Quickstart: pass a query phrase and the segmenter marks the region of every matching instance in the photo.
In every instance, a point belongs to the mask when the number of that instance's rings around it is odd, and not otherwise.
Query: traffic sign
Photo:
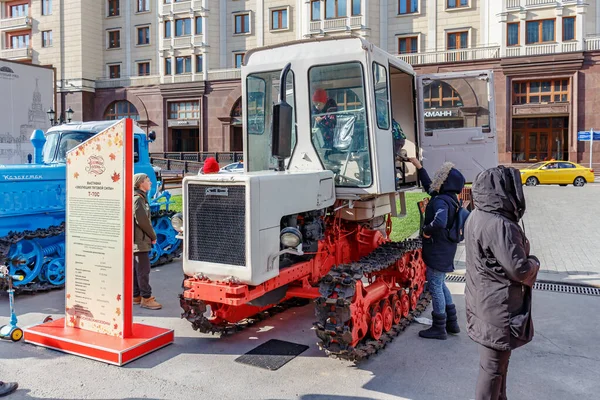
[[[591,139],[591,131],[579,131],[577,135],[577,140],[580,141],[590,141]],[[593,140],[596,141],[600,141],[600,132],[593,131]]]

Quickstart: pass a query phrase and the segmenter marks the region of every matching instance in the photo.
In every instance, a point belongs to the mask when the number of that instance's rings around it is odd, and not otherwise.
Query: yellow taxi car
[[[540,162],[520,170],[521,176],[522,184],[529,186],[535,186],[539,184],[558,184],[561,186],[566,186],[569,184],[580,187],[584,186],[585,184],[594,182],[594,173],[593,169],[587,168],[575,163],[567,161],[548,161],[546,162]]]

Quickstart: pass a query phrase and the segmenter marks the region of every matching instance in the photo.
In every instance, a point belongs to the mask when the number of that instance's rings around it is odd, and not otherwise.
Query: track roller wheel
[[[379,340],[383,332],[383,318],[380,306],[376,304],[373,308],[371,312],[371,318],[370,329],[369,329],[371,337],[376,340]]]
[[[411,311],[416,309],[418,303],[419,297],[418,293],[416,290],[412,289],[409,290],[410,305],[410,309]]]
[[[380,301],[380,307],[382,315],[383,321],[383,331],[388,332],[391,330],[394,323],[394,312],[390,302],[388,299]]]
[[[393,311],[393,324],[395,325],[399,324],[403,316],[403,307],[400,299],[398,295],[394,294],[390,299],[391,306]]]
[[[400,301],[402,305],[402,317],[407,318],[409,314],[410,310],[410,302],[409,297],[407,293],[403,288],[399,293],[400,293]]]

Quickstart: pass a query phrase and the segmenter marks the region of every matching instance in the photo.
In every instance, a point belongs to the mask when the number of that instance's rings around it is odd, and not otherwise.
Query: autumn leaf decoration
[[[110,160],[113,161],[117,158],[116,157],[114,153],[111,153],[109,156]]]
[[[116,172],[115,171],[111,177],[112,181],[116,183],[117,182],[120,180],[120,174],[119,174]]]
[[[77,172],[74,173],[74,177],[76,180],[79,176],[79,173]]]
[[[99,143],[96,147],[97,152],[98,151],[101,151],[101,146]]]
[[[122,300],[121,299],[121,295],[119,294],[117,294],[116,299],[118,301]]]

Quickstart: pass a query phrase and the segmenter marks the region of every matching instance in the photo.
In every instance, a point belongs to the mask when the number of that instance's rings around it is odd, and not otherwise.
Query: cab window
[[[371,157],[369,147],[365,89],[364,80],[364,72],[361,64],[357,62],[351,62],[312,67],[309,71],[311,141],[324,167],[334,172],[337,186],[350,187],[369,187],[372,183]]]
[[[139,140],[136,136],[134,139],[134,163],[138,163],[139,161]]]
[[[577,167],[573,164],[566,162],[563,162],[559,163],[561,169],[573,169]]]
[[[543,170],[554,170],[559,168],[559,164],[557,163],[549,163],[542,167]]]

